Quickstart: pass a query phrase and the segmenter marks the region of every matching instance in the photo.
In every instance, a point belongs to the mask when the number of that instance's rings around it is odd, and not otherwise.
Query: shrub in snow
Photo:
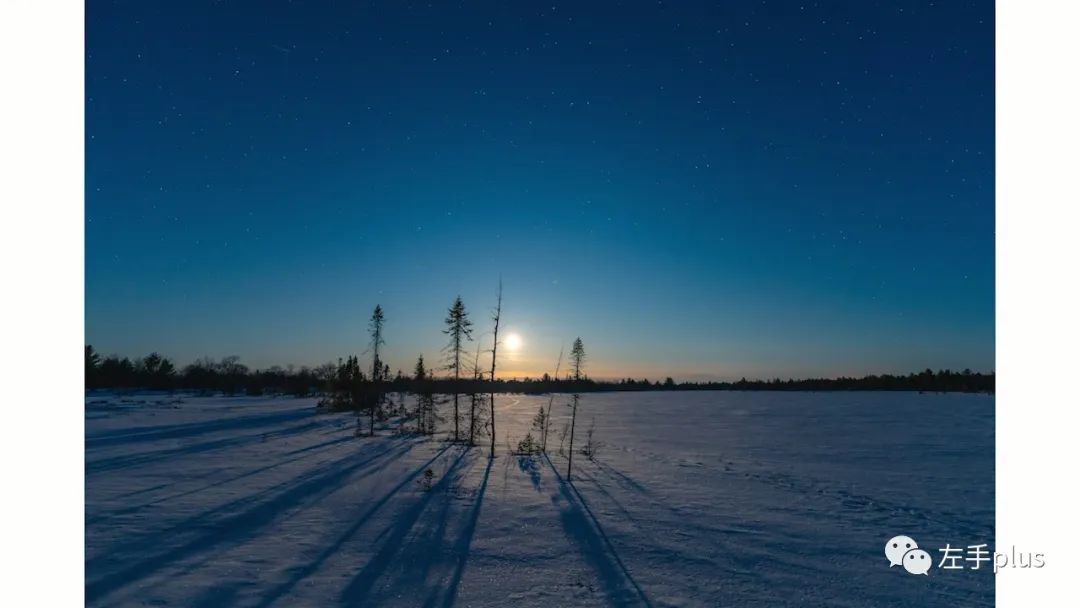
[[[422,491],[428,492],[432,489],[434,478],[434,473],[431,468],[427,468],[419,479],[417,479],[417,483]]]
[[[528,432],[526,435],[518,444],[516,453],[520,455],[531,455],[540,451],[539,443],[534,439],[532,433]]]
[[[581,453],[591,460],[595,460],[596,454],[603,444],[595,439],[595,417],[586,433],[586,440],[585,444],[582,448]]]

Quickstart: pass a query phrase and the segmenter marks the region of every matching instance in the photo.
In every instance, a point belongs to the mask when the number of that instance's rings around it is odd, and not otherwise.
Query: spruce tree
[[[579,381],[583,378],[584,366],[586,355],[581,337],[577,337],[573,343],[570,355],[572,364],[573,378],[575,381]]]
[[[370,435],[374,436],[375,412],[381,400],[381,383],[389,374],[389,367],[384,365],[380,357],[380,347],[385,344],[383,337],[383,331],[385,319],[381,305],[377,305],[372,314],[369,324],[369,331],[371,338],[371,347],[373,352],[372,375],[372,380],[374,384],[374,392],[368,397]]]
[[[85,373],[84,382],[85,388],[96,388],[98,381],[98,373],[100,366],[100,362],[101,358],[91,345],[86,345],[84,351],[84,357]]]
[[[416,381],[421,382],[427,379],[427,372],[424,361],[422,353],[418,358],[417,362],[414,369],[414,377]]]
[[[472,340],[472,323],[468,318],[468,314],[460,296],[458,296],[448,311],[448,315],[445,320],[446,328],[442,331],[449,336],[449,341],[445,351],[447,355],[447,369],[453,372],[455,381],[454,392],[454,441],[459,441],[459,399],[457,382],[460,378],[463,351],[465,343]]]

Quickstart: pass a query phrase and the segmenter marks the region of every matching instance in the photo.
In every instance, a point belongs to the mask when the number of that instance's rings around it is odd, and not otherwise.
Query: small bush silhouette
[[[432,489],[434,480],[434,472],[431,468],[427,468],[422,475],[417,481],[417,483],[422,491],[427,492]]]
[[[540,445],[534,438],[531,432],[528,432],[524,438],[518,443],[516,453],[522,455],[531,455],[540,452]]]

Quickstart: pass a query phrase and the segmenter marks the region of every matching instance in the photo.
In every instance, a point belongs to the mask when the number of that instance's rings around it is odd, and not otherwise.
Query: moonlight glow
[[[505,342],[505,346],[508,350],[512,351],[516,351],[520,349],[523,343],[521,338],[517,333],[512,333],[507,336]]]
[[[555,3],[384,2],[373,12],[352,1],[253,12],[251,2],[173,2],[170,10],[116,11],[108,0],[87,0],[85,14],[85,219],[85,345],[135,358],[158,351],[180,368],[210,353],[236,355],[253,370],[291,364],[312,367],[364,349],[367,313],[380,304],[387,318],[383,364],[410,371],[420,353],[434,366],[448,337],[440,331],[444,310],[461,293],[489,373],[498,277],[506,279],[496,364],[525,377],[554,372],[560,347],[580,335],[593,351],[590,376],[719,380],[853,376],[924,369],[995,368],[994,3],[988,2],[697,2]],[[468,363],[475,364],[477,343],[468,343]]]

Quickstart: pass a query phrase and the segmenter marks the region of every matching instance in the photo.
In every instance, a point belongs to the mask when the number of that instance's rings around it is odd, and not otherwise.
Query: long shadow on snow
[[[643,493],[644,498],[651,504],[670,513],[681,530],[694,530],[697,535],[705,534],[726,535],[737,534],[741,535],[758,533],[758,531],[748,527],[716,526],[711,526],[693,523],[694,517],[679,507],[670,505],[649,490]],[[620,510],[629,521],[639,522],[620,501],[608,490],[604,486],[597,477],[583,474],[580,466],[577,475],[583,479],[592,482],[595,489],[606,497],[614,506]],[[597,470],[604,474],[622,488],[627,489],[625,485],[619,482],[619,478],[607,472],[605,468],[615,470],[597,460],[583,462],[597,465]],[[695,560],[692,556],[683,559]]]
[[[357,452],[347,455],[330,463],[322,463],[317,467],[302,472],[295,477],[278,482],[257,491],[248,493],[158,530],[152,531],[130,540],[107,548],[106,553],[114,554],[136,553],[156,548],[161,538],[169,538],[174,540],[185,535],[191,535],[213,524],[215,518],[228,516],[252,504],[256,504],[307,480],[334,470],[354,458],[368,456],[365,464],[374,466],[381,461],[386,461],[374,470],[378,470],[390,463],[399,451],[407,451],[399,447],[387,446],[368,455],[368,449],[378,444],[367,444]],[[87,565],[91,564],[94,560],[88,560]]]
[[[322,468],[259,493],[255,496],[265,495],[276,488],[285,487],[280,493],[242,512],[224,517],[215,521],[211,520],[214,515],[228,511],[236,505],[254,501],[254,497],[245,497],[203,513],[162,532],[158,532],[103,552],[103,556],[88,561],[85,568],[88,579],[85,591],[85,600],[89,603],[109,593],[146,577],[166,566],[227,543],[230,547],[240,544],[254,533],[278,521],[287,510],[309,506],[341,487],[342,482],[359,469],[364,469],[358,478],[369,476],[410,450],[415,444],[407,444],[401,447],[387,449],[367,459],[356,461],[357,454],[351,455]],[[140,556],[150,552],[189,530],[195,530],[194,538],[91,581],[88,576],[107,567],[111,556]],[[379,467],[371,466],[376,460],[385,460]]]
[[[321,450],[327,447],[357,440],[353,435],[349,435],[314,445],[285,452],[283,456],[290,456],[316,450]],[[92,520],[87,520],[86,524],[96,523],[101,520],[110,518],[118,514],[130,512],[146,506],[189,494],[189,491],[178,495],[171,496],[167,499],[157,499],[139,506],[128,507],[120,511],[115,511],[97,516]],[[148,493],[174,485],[174,482],[168,482],[112,496],[107,499],[112,500],[117,500],[129,498]],[[203,475],[185,479],[184,481],[196,481],[210,477],[219,472],[215,470]],[[298,459],[289,459],[291,460],[260,468],[260,469],[251,473],[260,472]],[[219,481],[202,488],[203,489],[220,485]],[[328,432],[338,432],[338,428],[334,427]],[[244,474],[238,477],[245,477],[250,474]]]
[[[539,469],[535,458],[530,455],[518,455],[517,460],[518,466],[520,470],[528,475],[531,484],[537,492],[541,492],[541,488],[540,484],[541,478]]]
[[[449,583],[446,588],[446,594],[442,603],[443,608],[452,607],[456,600],[461,579],[464,573],[468,558],[472,540],[474,537],[482,504],[486,491],[493,460],[489,458],[484,472],[483,477],[465,525],[452,551],[456,561],[453,574]],[[424,604],[425,608],[429,608],[435,605],[438,594],[438,588]]]
[[[315,450],[316,450],[346,442],[353,441],[357,439],[354,435],[349,435],[302,448],[298,448],[287,452],[283,455],[290,456]],[[333,431],[337,431],[336,427]]]
[[[308,422],[300,425],[279,430],[230,437],[173,448],[117,456],[86,462],[86,475],[138,466],[189,455],[226,448],[232,448],[260,442],[273,437],[280,438],[303,433],[320,426],[318,422]]]
[[[594,476],[588,475],[583,473],[579,466],[577,476],[591,483],[594,488],[611,502],[614,506],[620,510],[625,518],[629,521],[636,522],[636,520],[622,503],[601,484],[597,480]]]
[[[235,605],[235,597],[244,585],[235,584],[226,586],[215,586],[205,591],[188,604],[189,608],[216,608]]]
[[[622,606],[638,604],[651,608],[652,604],[629,572],[586,502],[571,482],[564,480],[545,453],[544,458],[559,483],[559,495],[552,495],[552,503],[559,507],[561,523],[567,535],[578,544],[582,554],[594,569],[605,587],[613,605]],[[559,505],[560,496],[569,507],[565,509]]]
[[[112,445],[188,437],[226,430],[240,429],[244,430],[286,422],[314,416],[314,412],[308,409],[261,414],[224,419],[218,419],[207,421],[118,430],[88,435],[85,439],[85,446],[87,450]]]
[[[381,498],[364,511],[334,542],[329,545],[312,561],[300,567],[293,570],[289,579],[265,595],[263,599],[256,605],[260,608],[269,606],[285,596],[298,584],[303,580],[314,573],[364,526],[376,512],[380,510],[392,497],[445,453],[451,447],[447,445],[438,451],[435,455],[408,474],[395,486]]]
[[[646,495],[652,495],[652,491],[647,488],[640,483],[609,465],[598,461],[593,461],[598,467],[610,477],[618,482],[625,487]]]
[[[471,467],[471,463],[474,458],[472,452],[465,452],[470,455],[467,467],[449,467],[440,481],[451,479],[437,491],[433,486],[431,492],[439,492],[438,499],[431,498],[432,509],[424,508],[424,515],[418,518],[407,535],[409,540],[398,549],[397,555],[392,558],[393,562],[403,568],[392,589],[388,590],[389,595],[395,595],[395,589],[403,590],[397,596],[404,596],[408,591],[423,589],[427,582],[431,571],[437,564],[436,558],[442,554],[451,513],[451,500],[450,489],[456,487]],[[377,599],[373,597],[368,601],[378,604]],[[380,537],[392,531],[392,529],[383,532]]]
[[[110,510],[86,519],[85,526],[93,525],[123,515],[134,513],[151,506],[174,500],[248,478],[273,469],[302,460],[313,455],[312,451],[320,451],[337,444],[351,441],[355,442],[356,438],[349,436],[285,453],[284,455],[303,454],[298,456],[259,467],[249,471],[191,489],[120,509]],[[165,487],[173,484],[162,484],[133,494],[137,494]],[[210,475],[199,476],[196,480],[210,476]]]
[[[352,606],[362,606],[375,584],[389,566],[393,564],[397,555],[402,549],[403,541],[416,524],[432,499],[437,496],[448,503],[449,497],[446,491],[453,479],[457,479],[456,472],[467,453],[476,453],[463,450],[451,463],[438,482],[418,500],[398,517],[392,527],[380,534],[380,538],[386,536],[380,549],[351,581],[342,592],[339,599],[341,604]],[[430,559],[418,569],[410,568],[410,574],[421,580],[425,578],[430,565]],[[434,536],[439,540],[445,529],[446,509],[448,505],[444,504],[442,521],[437,523],[438,528]],[[436,548],[431,546],[420,547],[429,558]]]
[[[172,485],[172,482],[167,482],[123,493],[109,497],[113,500],[116,500],[133,497],[158,490]]]

